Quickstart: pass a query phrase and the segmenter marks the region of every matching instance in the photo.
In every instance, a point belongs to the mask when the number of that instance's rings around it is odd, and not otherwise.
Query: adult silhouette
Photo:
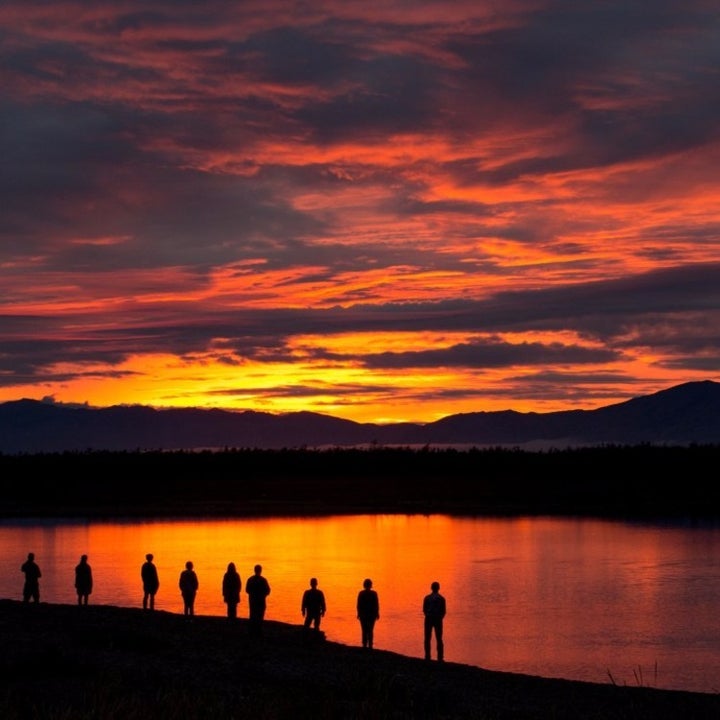
[[[372,587],[373,584],[371,578],[366,578],[363,582],[363,589],[359,591],[356,604],[357,616],[361,626],[361,641],[363,647],[372,649],[374,641],[374,629],[375,623],[379,618],[379,600],[377,592]]]
[[[446,614],[446,599],[439,593],[440,587],[439,582],[435,581],[431,583],[431,592],[424,597],[422,607],[424,615],[424,644],[425,660],[431,660],[431,643],[433,631],[435,634],[437,657],[439,662],[444,661],[443,620]]]
[[[262,626],[266,609],[266,601],[267,597],[270,593],[270,586],[267,580],[262,574],[262,567],[259,563],[254,566],[254,574],[249,577],[246,582],[245,591],[248,596],[249,612],[249,629],[251,633],[258,636],[262,634]]]
[[[144,610],[149,609],[154,611],[155,596],[159,588],[159,578],[157,568],[153,562],[154,558],[153,553],[147,553],[145,562],[141,565],[141,576],[143,587],[143,601],[142,605]]]
[[[312,626],[315,631],[319,630],[321,619],[325,614],[326,610],[326,604],[324,592],[318,588],[318,579],[313,577],[309,581],[310,587],[304,591],[301,604],[301,613],[304,617],[304,629],[307,630]]]
[[[93,586],[93,580],[92,569],[88,562],[88,556],[83,554],[75,568],[75,579],[74,586],[76,590],[78,601],[78,605],[88,605],[89,596],[92,592]]]
[[[197,591],[199,587],[198,579],[192,561],[187,561],[185,565],[185,569],[181,572],[179,580],[179,586],[183,600],[184,606],[184,616],[194,616],[194,605]]]
[[[231,562],[227,565],[227,570],[223,577],[222,586],[222,593],[224,601],[227,606],[227,618],[237,618],[237,607],[240,602],[241,582],[241,578],[236,569],[235,563]]]
[[[34,552],[28,553],[26,561],[22,564],[20,569],[25,575],[25,580],[23,588],[23,601],[27,603],[32,599],[35,603],[39,602],[40,589],[39,588],[39,580],[42,576],[40,568],[36,562]]]

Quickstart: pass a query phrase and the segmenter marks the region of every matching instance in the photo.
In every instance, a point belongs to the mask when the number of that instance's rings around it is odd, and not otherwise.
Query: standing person
[[[262,625],[264,618],[266,607],[266,599],[270,592],[270,587],[268,581],[262,574],[262,567],[259,563],[254,566],[254,574],[247,579],[246,584],[245,591],[248,596],[249,612],[249,629],[252,634],[260,636],[262,632]]]
[[[81,555],[79,564],[75,568],[75,581],[74,585],[77,593],[78,605],[88,605],[89,596],[92,592],[93,586],[93,579],[91,566],[88,563],[88,555]]]
[[[154,611],[154,606],[155,596],[159,588],[159,579],[157,569],[153,562],[154,556],[150,553],[146,554],[146,560],[141,567],[141,577],[143,585],[143,610],[149,609]]]
[[[373,648],[375,622],[379,619],[379,599],[376,591],[372,589],[372,579],[366,578],[363,583],[363,590],[359,591],[356,604],[357,614],[361,627],[361,632],[362,646],[371,649]]]
[[[179,584],[184,604],[184,616],[194,616],[194,604],[199,584],[197,576],[194,570],[192,561],[187,561],[185,565],[185,569],[180,573]]]
[[[315,631],[319,630],[321,619],[325,614],[326,610],[326,605],[324,593],[317,587],[318,583],[317,578],[310,578],[310,588],[304,591],[301,604],[301,612],[304,617],[304,628],[306,631],[312,626]]]
[[[439,582],[435,581],[431,583],[431,593],[425,596],[423,600],[424,626],[424,642],[425,660],[431,660],[431,642],[433,630],[435,634],[437,653],[437,660],[441,663],[444,659],[443,626],[443,620],[446,614],[446,599],[439,593],[440,587]]]
[[[20,569],[25,575],[25,580],[23,590],[23,601],[27,603],[32,599],[35,603],[39,603],[39,580],[42,575],[39,567],[35,560],[35,554],[31,552],[27,555],[27,559],[22,565]]]
[[[235,563],[231,562],[227,565],[227,570],[223,577],[222,586],[222,593],[224,601],[227,606],[227,618],[237,618],[237,607],[240,602],[241,582],[241,578],[236,569]]]

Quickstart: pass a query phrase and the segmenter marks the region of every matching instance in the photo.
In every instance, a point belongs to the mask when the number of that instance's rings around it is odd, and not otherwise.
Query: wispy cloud
[[[64,402],[211,405],[279,411],[309,409],[365,420],[429,420],[453,412],[508,408],[542,411],[597,406],[683,382],[720,376],[720,179],[719,14],[706,0],[643,2],[546,0],[495,2],[253,2],[234,3],[146,2],[47,3],[10,1],[0,5],[0,113],[0,400],[48,396]]]

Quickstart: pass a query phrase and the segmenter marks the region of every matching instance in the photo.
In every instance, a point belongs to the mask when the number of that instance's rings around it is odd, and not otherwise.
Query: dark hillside
[[[720,444],[720,383],[707,381],[688,383],[650,395],[590,411],[578,410],[547,413],[522,413],[511,410],[457,414],[426,424],[407,423],[382,425],[356,422],[311,412],[277,414],[191,408],[179,409],[157,409],[143,406],[83,407],[22,400],[0,404],[0,454],[99,451],[139,451],[219,449],[268,449],[379,446],[445,446],[510,447],[525,446],[544,449],[615,444],[637,445],[642,443],[667,445]]]

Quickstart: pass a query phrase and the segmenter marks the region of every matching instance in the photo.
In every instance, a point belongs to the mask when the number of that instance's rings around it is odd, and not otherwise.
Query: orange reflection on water
[[[256,562],[261,564],[272,588],[267,611],[268,619],[301,624],[300,601],[311,577],[317,577],[329,607],[321,626],[330,640],[359,645],[360,636],[354,601],[365,577],[371,577],[380,598],[380,618],[375,631],[376,647],[414,656],[422,656],[422,599],[436,579],[447,599],[446,659],[500,670],[608,683],[608,670],[619,684],[636,684],[635,673],[642,667],[648,685],[707,692],[720,687],[720,620],[716,608],[720,579],[715,570],[720,559],[720,528],[659,526],[552,518],[484,519],[413,515],[365,516],[169,522],[0,524],[0,594],[19,598],[23,581],[18,566],[32,549],[43,571],[41,601],[74,603],[73,569],[81,554],[87,553],[96,581],[91,603],[141,607],[140,567],[147,552],[153,552],[161,580],[156,609],[182,613],[178,579],[186,561],[192,559],[200,581],[196,614],[225,615],[220,582],[229,562],[235,562],[244,583]],[[243,594],[238,617],[247,618],[247,600]]]

